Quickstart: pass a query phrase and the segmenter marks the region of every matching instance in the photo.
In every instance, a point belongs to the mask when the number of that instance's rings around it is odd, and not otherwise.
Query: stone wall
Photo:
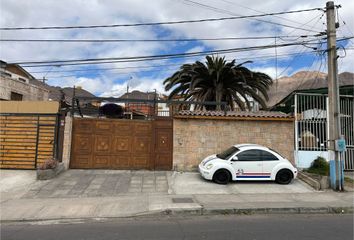
[[[175,170],[185,170],[183,171],[195,170],[202,159],[209,155],[220,152],[232,145],[244,143],[254,143],[263,145],[272,148],[294,163],[294,124],[293,120],[250,120],[230,119],[226,120],[220,119],[204,119],[182,118],[174,118],[173,135],[174,136],[173,143],[173,166]]]
[[[67,169],[69,168],[70,164],[71,153],[72,137],[72,132],[73,118],[69,115],[65,117],[64,139],[63,142],[63,150],[62,161],[64,164],[64,168]]]

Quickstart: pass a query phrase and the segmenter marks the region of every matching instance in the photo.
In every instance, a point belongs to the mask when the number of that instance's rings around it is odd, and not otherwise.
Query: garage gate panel
[[[118,169],[150,169],[152,165],[151,157],[151,153],[153,138],[153,121],[102,119],[82,119],[74,118],[73,133],[72,157],[70,165],[71,168]]]

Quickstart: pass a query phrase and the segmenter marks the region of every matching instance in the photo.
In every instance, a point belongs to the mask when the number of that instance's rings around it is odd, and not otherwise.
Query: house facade
[[[321,157],[329,160],[328,149],[329,142],[328,131],[328,107],[329,101],[326,92],[326,88],[297,91],[292,93],[273,107],[273,110],[281,111],[294,114],[295,120],[294,136],[295,148],[294,152],[296,165],[300,168],[308,168],[317,157]],[[354,169],[354,85],[340,86],[340,114],[341,134],[346,142],[346,151],[340,155],[344,165],[344,170],[353,171]]]
[[[49,98],[49,90],[43,87],[35,85],[30,83],[30,81],[35,79],[31,74],[18,65],[14,64],[8,64],[4,61],[0,61],[0,100],[25,101],[47,101]]]

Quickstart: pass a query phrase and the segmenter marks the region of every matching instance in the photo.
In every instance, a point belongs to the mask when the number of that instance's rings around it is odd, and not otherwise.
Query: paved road
[[[1,240],[19,239],[34,240],[48,239],[53,240],[64,240],[97,239],[102,240],[115,239],[130,239],[134,240],[143,239],[151,239],[155,240],[162,239],[211,239],[215,240],[220,239],[240,239],[245,240],[249,239],[256,240],[266,239],[279,240],[325,239],[336,240],[353,240],[353,215],[259,215],[245,216],[234,215],[230,216],[217,216],[173,217],[148,218],[130,219],[119,219],[102,222],[70,223],[61,223],[53,222],[29,224],[1,224]]]

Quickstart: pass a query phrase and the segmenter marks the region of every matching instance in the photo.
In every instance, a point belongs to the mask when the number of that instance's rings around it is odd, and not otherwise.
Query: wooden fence
[[[58,118],[57,114],[22,114],[10,113],[12,114],[0,113],[0,168],[13,169],[36,169],[38,165],[44,162],[46,158],[56,157],[58,150]]]

